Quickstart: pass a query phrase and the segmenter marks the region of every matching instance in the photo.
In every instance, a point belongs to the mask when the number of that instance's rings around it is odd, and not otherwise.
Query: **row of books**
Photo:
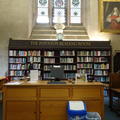
[[[93,64],[91,63],[82,63],[80,64],[81,63],[77,64],[77,68],[79,69],[80,68],[92,68],[93,66]]]
[[[94,51],[94,56],[110,56],[110,51]]]
[[[41,56],[41,51],[40,50],[36,51],[37,50],[31,50],[33,51],[28,51],[28,56]]]
[[[41,56],[41,51],[39,50],[27,50],[29,51],[23,50],[9,50],[9,56]],[[110,51],[77,51],[77,56],[110,56]],[[68,51],[70,50],[63,50],[61,51],[60,52],[60,56],[75,56],[75,51],[73,50]],[[55,55],[55,51],[44,51],[44,56],[54,56]]]
[[[44,56],[54,56],[54,53],[56,52],[52,51],[44,51]]]
[[[94,69],[109,69],[109,64],[94,64]]]
[[[22,50],[10,50],[9,52],[9,56],[40,56],[41,55],[41,51],[39,49],[38,51],[34,50],[30,51]]]
[[[41,62],[41,57],[30,57],[28,58],[9,58],[9,63],[21,63],[34,62]],[[94,62],[93,61],[93,59],[94,58],[88,57],[81,57],[79,58],[78,56],[77,61],[78,62]],[[60,63],[73,63],[74,62],[74,58],[60,58]],[[44,62],[47,63],[55,63],[55,58],[44,58]],[[100,60],[95,60],[97,61],[94,61],[95,62],[104,62]],[[104,61],[105,62],[108,60]],[[80,65],[82,65],[81,63]]]
[[[26,63],[27,61],[27,59],[25,58],[9,58],[9,63]]]
[[[104,57],[77,57],[77,62],[108,62],[108,58]]]
[[[76,65],[62,65],[65,71],[66,70],[76,70]],[[50,71],[53,66],[54,65],[44,65],[44,71]]]
[[[9,52],[9,56],[27,56],[27,51],[19,50],[10,50]]]
[[[27,60],[29,62],[41,62],[41,57],[28,57]]]
[[[104,57],[94,57],[94,62],[108,62],[108,58]]]
[[[15,71],[11,70],[10,72],[10,76],[21,78],[25,76],[26,72],[24,71]],[[41,71],[38,71],[39,78],[41,75]],[[28,76],[29,76],[29,75],[28,74]],[[13,79],[13,78],[12,77],[12,79]],[[18,80],[18,79],[17,78],[17,80]]]
[[[76,65],[63,65],[64,70],[76,70]]]
[[[77,56],[110,56],[110,51],[77,51]]]
[[[24,76],[25,75],[25,71],[19,70],[21,71],[10,70],[10,76]]]
[[[94,75],[98,76],[96,75],[100,76],[99,75],[103,76],[107,76],[108,74],[108,70],[95,70],[94,73]]]
[[[26,70],[27,69],[27,65],[25,64],[10,64],[10,69],[17,70]]]
[[[55,63],[55,58],[44,58],[44,63]]]
[[[77,57],[77,62],[93,62],[93,57]]]
[[[93,51],[77,51],[77,56],[93,56]]]
[[[70,57],[66,58],[60,58],[60,63],[73,63],[74,62],[74,58],[68,58]]]
[[[72,51],[66,51],[62,50],[61,52],[60,50],[60,56],[75,56],[75,51],[74,50]]]
[[[29,68],[29,63],[28,65],[24,64],[10,64],[10,69],[15,70],[25,70]],[[88,71],[92,71],[90,70],[88,70],[93,68],[92,67],[92,65],[87,64],[89,65],[85,64],[78,64],[77,67],[78,70],[82,68],[84,68],[81,70],[83,74],[85,70],[86,71],[87,71],[88,74]],[[103,65],[95,64],[94,67],[94,69],[104,69],[102,70],[107,69],[109,69],[109,64],[104,65],[102,64]],[[63,65],[65,71],[66,70],[76,70],[76,65]],[[41,64],[33,63],[33,69],[41,69]],[[49,71],[52,67],[54,65],[45,65],[44,68],[45,71]],[[90,68],[88,69],[86,68]]]
[[[105,76],[101,77],[94,77],[94,80],[98,82],[108,82],[109,81],[109,77],[108,76]]]
[[[74,79],[75,78],[75,74],[77,73],[65,73],[65,78],[68,79]]]
[[[77,72],[78,73],[82,74],[93,75],[93,69],[78,69]]]
[[[41,57],[30,57],[28,58],[9,58],[9,63],[21,63],[34,62],[41,62]]]
[[[40,69],[41,68],[41,64],[34,63],[32,64],[33,68],[34,69]],[[30,65],[31,64],[28,64],[28,69]]]
[[[29,69],[30,64],[10,64],[10,66],[9,66],[11,70],[25,70]],[[41,68],[41,64],[33,63],[33,69],[40,69]]]

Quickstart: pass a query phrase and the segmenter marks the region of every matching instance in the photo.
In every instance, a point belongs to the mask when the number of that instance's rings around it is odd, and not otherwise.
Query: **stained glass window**
[[[51,20],[52,22],[53,23],[67,23],[69,21],[71,23],[81,23],[81,0],[37,0],[38,2],[38,10],[37,23],[50,23]]]
[[[65,22],[66,18],[65,20],[66,11],[65,13],[66,5],[65,7],[66,3],[66,0],[54,0],[54,1],[53,5],[54,3],[53,11],[53,23],[65,23],[66,21]]]
[[[71,7],[70,10],[71,8],[70,21],[72,23],[81,23],[81,0],[71,0],[71,4],[70,7]]]
[[[48,10],[48,0],[38,0],[38,12],[37,23],[49,23]]]

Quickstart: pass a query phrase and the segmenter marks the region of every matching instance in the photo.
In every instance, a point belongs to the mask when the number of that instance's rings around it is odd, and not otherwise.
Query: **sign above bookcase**
[[[111,48],[110,41],[48,41],[44,40],[46,41],[36,40],[14,40],[10,39],[9,42],[9,49],[40,49],[41,46],[44,49],[48,48],[47,49],[51,48],[55,49],[53,48],[65,48],[63,49],[68,48],[66,49],[71,48],[69,49],[73,48],[76,49],[74,48],[78,49],[76,48],[81,49],[79,48],[83,49],[81,48],[86,49],[90,49],[88,48],[92,49],[93,47],[93,49],[97,48],[98,49],[100,48],[109,49]]]

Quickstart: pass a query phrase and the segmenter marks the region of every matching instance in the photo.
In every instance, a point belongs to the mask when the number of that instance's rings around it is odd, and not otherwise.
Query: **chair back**
[[[120,88],[120,73],[111,73],[110,76],[110,87],[113,88]]]

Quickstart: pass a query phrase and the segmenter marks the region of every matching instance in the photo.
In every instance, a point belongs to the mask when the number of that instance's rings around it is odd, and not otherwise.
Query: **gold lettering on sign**
[[[48,46],[46,45],[51,46],[55,46],[53,45],[60,46],[84,46],[82,47],[86,46],[84,47],[91,46],[91,42],[78,42],[80,41],[76,42],[78,41],[73,42],[72,40],[72,42],[64,41],[53,41],[55,42],[51,41],[46,41],[48,42],[44,41],[46,42],[40,41],[31,41],[30,44],[32,46],[37,46],[44,45]]]

